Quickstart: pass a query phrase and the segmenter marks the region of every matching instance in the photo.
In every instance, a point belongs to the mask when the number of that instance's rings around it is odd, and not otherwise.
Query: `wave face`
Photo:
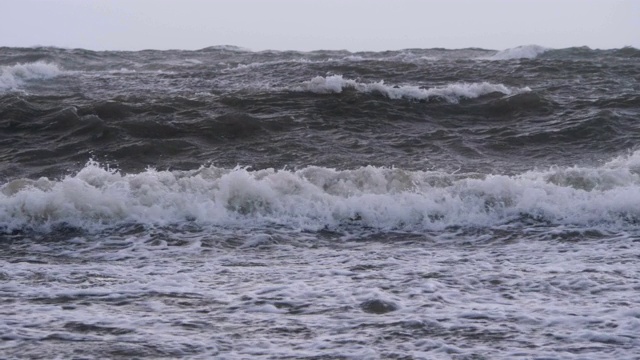
[[[381,52],[315,51],[252,51],[232,46],[216,46],[194,51],[97,52],[81,49],[33,48],[0,48],[0,303],[12,309],[0,315],[0,351],[5,358],[41,358],[45,352],[61,358],[86,358],[373,359],[502,359],[525,358],[630,359],[638,356],[640,261],[640,50],[633,48],[598,50],[581,47],[560,49],[526,46],[501,51],[478,49],[411,49]]]

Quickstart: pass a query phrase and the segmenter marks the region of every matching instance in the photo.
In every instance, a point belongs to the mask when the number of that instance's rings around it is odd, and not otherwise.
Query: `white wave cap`
[[[523,59],[532,59],[537,57],[547,51],[551,49],[537,45],[526,45],[508,49],[498,52],[492,56],[485,59],[492,60],[500,60]]]
[[[301,87],[297,88],[298,91],[308,91],[318,93],[339,93],[346,89],[354,89],[357,91],[365,93],[378,93],[392,99],[427,100],[434,98],[441,98],[452,103],[457,103],[461,99],[471,99],[496,92],[508,95],[531,91],[529,87],[521,88],[511,88],[501,84],[495,84],[487,82],[471,83],[455,83],[444,86],[425,89],[415,85],[393,86],[385,85],[383,81],[368,83],[363,83],[350,79],[346,79],[341,75],[333,75],[325,77],[318,76],[309,81],[304,82]]]
[[[0,67],[0,90],[14,89],[19,87],[24,84],[25,81],[49,79],[60,75],[62,72],[58,66],[52,63],[39,61],[31,63],[19,64],[8,66],[4,66]]]
[[[370,166],[341,171],[319,167],[309,167],[295,171],[269,169],[252,171],[242,168],[228,169],[213,167],[205,167],[192,171],[158,171],[150,169],[136,174],[124,174],[103,168],[95,162],[90,162],[78,173],[58,181],[42,178],[38,180],[17,179],[0,187],[0,231],[27,229],[46,231],[57,225],[68,225],[92,231],[130,224],[142,224],[146,226],[168,226],[192,224],[230,229],[255,229],[273,227],[308,231],[350,229],[417,231],[442,230],[450,226],[491,227],[532,219],[557,225],[599,227],[621,229],[640,226],[640,151],[597,167],[554,168],[544,171],[531,171],[515,176],[467,174],[452,174],[430,171],[410,171]]]

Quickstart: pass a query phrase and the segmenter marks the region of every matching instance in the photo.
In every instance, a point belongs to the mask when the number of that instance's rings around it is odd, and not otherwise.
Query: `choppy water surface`
[[[640,52],[636,49],[592,50],[587,48],[551,49],[527,46],[499,52],[479,49],[417,49],[371,53],[338,51],[294,52],[254,52],[232,47],[215,47],[194,51],[99,52],[50,48],[0,48],[0,358],[220,358],[329,359],[634,358],[640,345],[640,147]]]

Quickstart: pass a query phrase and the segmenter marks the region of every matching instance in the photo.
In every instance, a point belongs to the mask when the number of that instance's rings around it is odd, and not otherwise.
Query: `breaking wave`
[[[520,59],[524,58],[527,59],[531,59],[535,58],[551,49],[536,45],[525,45],[500,51],[487,59],[492,60],[503,60]]]
[[[439,87],[435,87],[426,89],[421,87],[412,85],[396,86],[385,85],[383,81],[368,83],[363,83],[356,80],[346,79],[341,75],[334,75],[325,77],[318,76],[309,81],[303,83],[303,85],[295,90],[319,93],[340,93],[346,89],[354,89],[359,92],[366,93],[375,93],[380,94],[391,99],[424,100],[428,100],[436,98],[443,99],[452,103],[457,103],[461,99],[471,99],[486,95],[493,93],[501,93],[505,95],[509,95],[532,91],[528,87],[522,88],[511,88],[501,84],[495,84],[486,82],[476,83],[457,83]]]
[[[268,169],[254,171],[244,168],[203,167],[192,171],[159,171],[151,169],[138,173],[125,174],[103,167],[92,161],[76,174],[57,180],[42,178],[37,180],[19,179],[6,183],[0,190],[0,223],[3,231],[49,231],[59,226],[70,226],[90,231],[132,224],[148,226],[177,226],[191,224],[237,229],[251,229],[275,227],[303,231],[362,229],[381,231],[412,231],[441,230],[451,227],[492,227],[516,223],[532,223],[622,228],[637,227],[640,220],[640,151],[614,159],[599,167],[550,168],[544,171],[531,171],[514,176],[500,175],[456,174],[433,171],[407,171],[400,169],[368,166],[350,170],[339,170],[311,166],[296,171]]]
[[[49,79],[60,75],[62,72],[57,65],[50,63],[37,61],[39,62],[19,64],[8,66],[4,66],[0,67],[0,90],[15,89],[23,85],[25,81]]]

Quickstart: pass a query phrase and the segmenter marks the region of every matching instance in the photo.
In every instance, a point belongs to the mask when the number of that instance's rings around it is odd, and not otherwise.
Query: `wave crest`
[[[234,229],[254,229],[274,226],[307,231],[350,229],[417,231],[441,230],[451,226],[476,227],[492,227],[522,221],[540,221],[546,224],[624,228],[639,226],[640,217],[640,151],[627,156],[615,159],[599,167],[554,168],[544,171],[532,171],[513,176],[500,175],[454,174],[431,171],[416,171],[368,166],[351,170],[338,170],[320,167],[309,167],[295,171],[269,169],[253,171],[243,168],[230,169],[206,167],[191,171],[160,171],[149,169],[140,173],[122,174],[90,161],[78,174],[56,181],[43,178],[38,180],[18,179],[5,184],[0,190],[0,223],[3,231],[27,230],[48,231],[58,225],[67,225],[92,231],[129,224],[141,224],[145,226],[169,226],[187,223]]]
[[[547,51],[551,49],[537,45],[526,45],[508,49],[499,52],[488,58],[490,60],[502,60],[521,59],[525,58],[528,59],[532,59],[537,57]]]
[[[46,62],[38,61],[38,62],[19,64],[8,66],[4,66],[0,67],[0,90],[14,89],[19,87],[24,84],[25,81],[49,79],[58,76],[62,73],[61,69],[55,64]]]
[[[531,91],[528,87],[516,89],[508,87],[502,84],[495,84],[487,82],[475,83],[455,83],[444,86],[425,89],[421,87],[412,85],[396,86],[385,85],[383,81],[368,83],[363,83],[350,79],[346,79],[341,75],[334,75],[325,77],[318,76],[309,81],[304,82],[301,87],[295,89],[301,91],[308,91],[316,93],[340,93],[345,89],[354,89],[359,92],[366,93],[375,93],[380,94],[390,99],[427,100],[438,98],[453,103],[457,103],[461,99],[472,99],[493,93],[501,93],[505,95],[510,95],[518,93]]]

